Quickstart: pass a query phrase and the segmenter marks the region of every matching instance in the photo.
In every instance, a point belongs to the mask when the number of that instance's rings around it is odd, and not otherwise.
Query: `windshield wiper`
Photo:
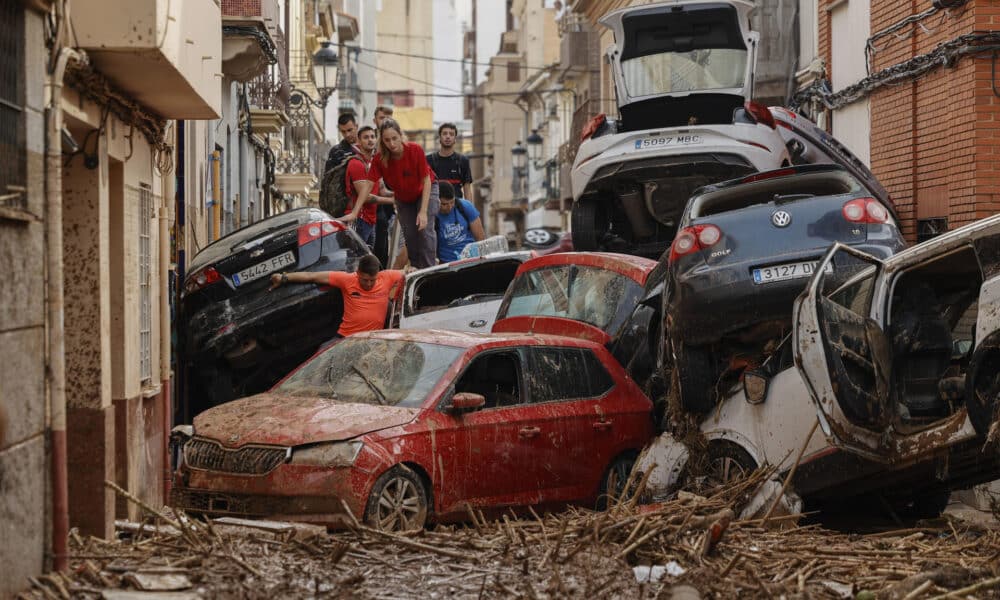
[[[372,382],[356,365],[352,364],[351,367],[373,391],[377,394],[380,406],[388,404],[385,394],[381,391],[379,387]]]

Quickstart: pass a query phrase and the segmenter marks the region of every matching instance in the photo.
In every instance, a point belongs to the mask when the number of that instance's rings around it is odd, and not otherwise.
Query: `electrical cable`
[[[447,62],[465,64],[476,66],[497,66],[487,62],[473,62],[469,60],[408,53],[357,46],[352,45],[348,45],[347,48],[378,54],[384,54],[412,58],[429,60],[439,62]],[[569,67],[569,69],[575,72],[582,72],[599,73],[601,69],[591,69],[583,67]],[[548,69],[548,66],[537,67],[535,66],[522,65],[521,68],[528,70],[534,70],[543,71]]]
[[[939,67],[952,66],[962,57],[1000,51],[1000,31],[986,31],[962,35],[940,44],[932,51],[915,57],[882,70],[865,78],[858,82],[835,93],[831,92],[829,80],[821,80],[795,94],[790,104],[790,108],[797,111],[808,102],[818,101],[827,109],[834,110],[868,96],[874,91],[885,86],[909,82],[918,78]]]

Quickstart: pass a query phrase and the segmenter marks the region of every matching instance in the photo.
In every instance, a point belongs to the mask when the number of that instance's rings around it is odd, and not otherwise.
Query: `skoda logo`
[[[777,211],[772,214],[771,219],[774,226],[781,228],[786,227],[790,224],[792,219],[790,214],[785,211]]]

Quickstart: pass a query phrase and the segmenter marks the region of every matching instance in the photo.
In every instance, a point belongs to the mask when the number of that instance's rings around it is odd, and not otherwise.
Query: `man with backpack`
[[[443,123],[438,130],[439,151],[427,154],[427,161],[439,182],[446,182],[451,184],[457,198],[471,198],[471,193],[470,187],[472,180],[469,158],[455,151],[455,144],[457,140],[457,126],[452,123]]]
[[[375,243],[377,216],[377,206],[381,204],[392,204],[393,199],[376,195],[374,187],[379,183],[370,179],[368,175],[376,144],[376,133],[372,126],[363,126],[358,133],[358,154],[350,159],[344,167],[344,191],[346,198],[345,215],[338,220],[347,223],[353,222],[355,230],[371,250]]]
[[[437,234],[437,253],[440,263],[450,262],[458,259],[461,252],[467,244],[483,240],[485,235],[479,212],[470,201],[460,198],[455,199],[455,190],[450,183],[439,181],[439,188],[440,205],[435,225]]]
[[[355,145],[358,143],[358,131],[356,117],[350,113],[343,113],[338,118],[338,130],[341,136],[341,142],[331,148],[328,154],[324,167],[324,173],[329,171],[357,152]]]

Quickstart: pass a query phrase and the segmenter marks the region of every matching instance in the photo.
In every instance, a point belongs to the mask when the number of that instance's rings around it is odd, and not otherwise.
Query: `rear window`
[[[421,276],[414,287],[412,296],[406,308],[407,316],[449,307],[501,299],[523,261],[516,259],[486,261],[453,270],[449,269]]]
[[[852,176],[845,172],[831,172],[789,176],[743,184],[698,196],[692,202],[690,218],[694,219],[765,204],[818,196],[835,196],[859,192],[863,188]]]
[[[216,261],[232,253],[231,249],[257,237],[262,236],[271,231],[276,231],[294,224],[303,224],[313,221],[329,218],[326,213],[310,208],[304,208],[284,212],[235,231],[210,244],[197,254],[188,267],[189,271],[193,272],[202,266]]]

